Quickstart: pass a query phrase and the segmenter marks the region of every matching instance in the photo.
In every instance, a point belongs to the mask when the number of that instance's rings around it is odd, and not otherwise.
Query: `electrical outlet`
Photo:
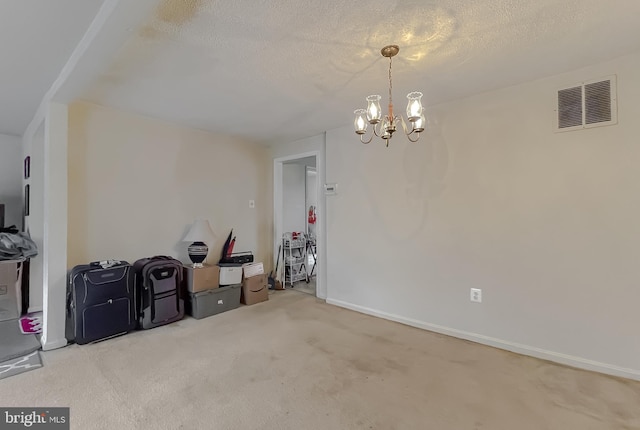
[[[472,302],[476,302],[481,303],[482,301],[482,290],[477,288],[471,288],[470,291],[470,299]]]
[[[249,200],[249,208],[255,208],[255,201],[253,200]]]

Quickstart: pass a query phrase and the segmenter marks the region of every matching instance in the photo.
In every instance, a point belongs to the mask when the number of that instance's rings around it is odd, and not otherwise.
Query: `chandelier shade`
[[[407,95],[408,102],[406,109],[406,116],[411,128],[408,128],[406,123],[402,116],[395,115],[393,111],[392,92],[392,57],[396,55],[399,51],[398,45],[389,45],[382,48],[381,53],[383,57],[389,58],[389,102],[387,115],[383,115],[382,109],[380,105],[381,95],[371,95],[366,97],[367,105],[366,109],[358,109],[354,111],[355,116],[354,125],[355,131],[360,137],[361,142],[367,144],[371,142],[374,136],[380,137],[385,141],[387,147],[394,133],[397,129],[397,124],[399,123],[408,139],[412,142],[416,142],[419,138],[422,131],[424,131],[425,121],[421,99],[423,95],[421,92],[414,91]],[[367,133],[368,125],[372,125],[373,131],[369,138],[365,138],[365,134]]]
[[[406,112],[408,117],[409,121],[414,122],[418,120],[422,114],[423,108],[421,103],[421,99],[423,95],[421,92],[412,92],[407,95],[408,103]]]
[[[364,109],[358,109],[353,112],[356,116],[354,123],[355,128],[357,134],[365,134],[369,123],[367,119],[367,111]]]
[[[370,124],[376,124],[381,121],[382,115],[382,110],[379,102],[382,96],[378,95],[371,95],[366,98],[368,103],[367,108],[367,118]]]

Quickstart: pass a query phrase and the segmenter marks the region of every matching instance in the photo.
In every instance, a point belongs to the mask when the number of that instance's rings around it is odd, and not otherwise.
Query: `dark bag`
[[[14,225],[7,227],[1,227],[0,225],[0,233],[4,233],[17,234],[19,233],[19,229]]]
[[[246,251],[248,252],[243,252],[233,253],[221,259],[219,263],[221,265],[225,264],[238,265],[254,262],[254,257],[251,251]]]
[[[144,258],[136,261],[133,266],[135,271],[136,283],[138,329],[148,329],[178,321],[184,317],[183,267],[181,262],[171,257],[163,256],[157,256],[149,258]]]
[[[125,334],[135,329],[135,277],[131,266],[127,261],[110,260],[75,266],[68,274],[67,293],[67,306],[65,335],[68,341],[80,344],[86,344]]]

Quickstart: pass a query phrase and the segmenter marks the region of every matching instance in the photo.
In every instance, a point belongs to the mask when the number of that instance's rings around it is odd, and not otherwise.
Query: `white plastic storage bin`
[[[233,266],[228,266],[220,266],[220,277],[219,282],[220,286],[229,285],[242,284],[243,268],[241,265]]]
[[[21,314],[22,303],[21,292],[21,282],[23,262],[16,260],[4,260],[0,262],[0,321],[15,319],[19,318]]]

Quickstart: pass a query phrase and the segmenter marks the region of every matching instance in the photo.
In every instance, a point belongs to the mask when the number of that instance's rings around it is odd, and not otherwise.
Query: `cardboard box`
[[[268,274],[261,274],[259,275],[253,276],[244,280],[242,285],[241,304],[250,305],[268,300]]]
[[[203,291],[219,287],[219,278],[220,274],[219,266],[205,265],[201,268],[195,268],[191,266],[184,266],[184,271],[187,284],[187,290],[192,293]]]
[[[21,313],[21,273],[23,265],[21,261],[9,260],[4,260],[0,262],[0,321],[15,319],[19,318]]]

